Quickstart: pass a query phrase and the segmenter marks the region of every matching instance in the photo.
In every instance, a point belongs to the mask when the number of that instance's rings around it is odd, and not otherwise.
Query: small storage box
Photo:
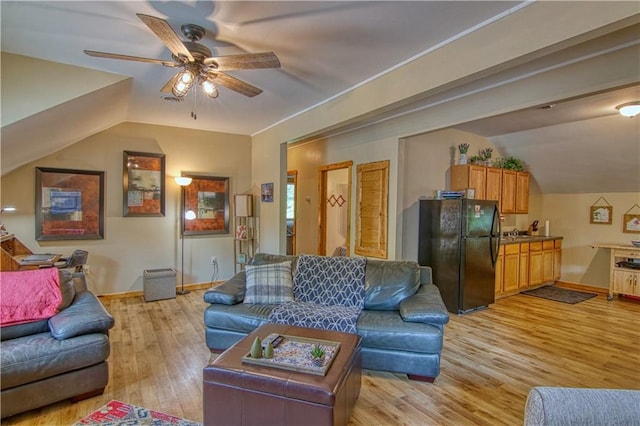
[[[164,299],[175,298],[176,296],[176,270],[172,268],[164,268],[162,269],[154,269],[144,270],[143,277],[144,299],[146,302]]]

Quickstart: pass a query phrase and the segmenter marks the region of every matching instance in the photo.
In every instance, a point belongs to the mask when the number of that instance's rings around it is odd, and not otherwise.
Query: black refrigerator
[[[459,199],[429,199],[419,200],[419,231],[418,264],[432,267],[434,283],[439,289],[447,309],[454,313],[465,313],[484,308],[495,301],[495,265],[498,254],[500,239],[500,224],[497,202],[488,200]]]

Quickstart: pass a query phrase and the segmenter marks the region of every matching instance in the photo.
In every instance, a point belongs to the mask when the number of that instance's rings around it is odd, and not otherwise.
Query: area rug
[[[107,404],[73,425],[76,426],[86,425],[101,426],[135,426],[139,425],[160,426],[170,425],[189,426],[202,426],[199,423],[160,412],[129,404],[116,400],[112,400]]]
[[[554,284],[536,289],[522,292],[522,294],[547,299],[570,304],[575,304],[592,298],[597,296],[597,293],[584,292],[567,289],[555,286]]]

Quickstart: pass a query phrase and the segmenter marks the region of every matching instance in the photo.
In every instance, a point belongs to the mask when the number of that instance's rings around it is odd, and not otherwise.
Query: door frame
[[[326,208],[328,196],[327,185],[327,178],[328,172],[341,169],[347,169],[348,178],[347,179],[348,188],[347,213],[347,224],[346,255],[350,256],[351,224],[352,173],[353,161],[346,161],[320,166],[318,169],[318,241],[317,254],[321,255],[326,253]]]
[[[287,187],[289,183],[293,183],[294,187],[293,202],[294,215],[292,233],[292,255],[296,255],[296,238],[297,216],[297,205],[298,199],[297,193],[298,191],[297,182],[298,170],[288,170],[287,173]],[[284,215],[286,216],[286,211]],[[285,221],[287,219],[285,216]],[[285,231],[286,233],[286,226]]]

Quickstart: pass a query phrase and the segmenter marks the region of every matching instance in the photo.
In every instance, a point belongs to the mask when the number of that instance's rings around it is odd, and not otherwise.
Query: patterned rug
[[[597,293],[584,292],[567,289],[555,286],[554,284],[536,289],[522,292],[522,294],[547,299],[570,304],[575,304],[592,298],[597,296]]]
[[[73,425],[76,426],[88,425],[99,426],[135,426],[139,425],[160,426],[170,425],[189,426],[202,426],[199,423],[160,412],[129,404],[116,400],[112,400],[107,404]]]

